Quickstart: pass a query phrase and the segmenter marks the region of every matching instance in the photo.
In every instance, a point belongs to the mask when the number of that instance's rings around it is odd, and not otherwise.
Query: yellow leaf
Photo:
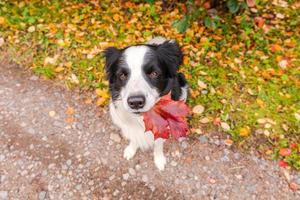
[[[64,71],[64,68],[62,67],[57,67],[57,69],[56,67],[54,71],[58,73]]]
[[[106,99],[101,97],[97,99],[99,100],[96,101],[96,105],[99,106],[104,106],[106,102]]]
[[[96,91],[95,91],[97,95],[98,96],[104,99],[105,100],[109,98],[109,95],[107,90],[100,89],[96,89]]]
[[[75,112],[74,108],[70,107],[68,107],[65,112],[67,115],[73,115]]]
[[[3,25],[5,22],[5,18],[0,16],[0,25]]]
[[[113,18],[115,21],[119,21],[120,18],[119,14],[115,14],[114,13]]]
[[[245,137],[249,136],[250,132],[250,131],[249,127],[243,127],[245,128],[241,128],[239,134],[241,135],[239,136]]]

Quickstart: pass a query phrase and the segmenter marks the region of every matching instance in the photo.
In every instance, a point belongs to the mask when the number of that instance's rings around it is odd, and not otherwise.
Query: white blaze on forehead
[[[142,70],[142,66],[145,60],[145,56],[146,54],[149,50],[149,48],[145,46],[132,46],[125,50],[124,54],[125,56],[125,61],[128,66],[130,70],[130,76],[132,77],[141,76]]]
[[[123,59],[129,69],[129,78],[125,86],[121,91],[121,96],[123,104],[126,109],[131,110],[128,106],[127,100],[129,96],[140,95],[145,95],[146,101],[144,108],[140,110],[144,112],[150,109],[155,103],[159,96],[158,92],[153,88],[149,84],[146,80],[143,70],[143,66],[145,62],[148,58],[147,57],[147,53],[150,52],[150,48],[146,46],[133,46],[128,48],[124,51],[124,55]]]

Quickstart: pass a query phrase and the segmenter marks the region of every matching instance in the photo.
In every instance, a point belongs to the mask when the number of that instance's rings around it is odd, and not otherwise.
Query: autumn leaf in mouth
[[[169,94],[162,97],[155,105],[152,109],[144,113],[143,114],[144,121],[145,127],[145,131],[152,131],[155,139],[160,138],[168,139],[170,137],[170,133],[174,138],[184,137],[188,134],[188,124],[186,119],[190,111],[189,107],[185,103],[184,101],[176,101],[172,100],[170,94]]]

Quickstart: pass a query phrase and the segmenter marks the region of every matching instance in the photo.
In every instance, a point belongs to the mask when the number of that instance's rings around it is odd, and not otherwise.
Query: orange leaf
[[[279,154],[282,156],[289,156],[291,153],[291,149],[287,148],[282,148],[281,150],[280,148]]]

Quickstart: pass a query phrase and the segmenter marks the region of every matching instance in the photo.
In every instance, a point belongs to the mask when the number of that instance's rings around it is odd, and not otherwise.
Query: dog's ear
[[[104,55],[106,60],[105,69],[107,74],[109,74],[109,73],[112,69],[112,67],[117,61],[121,55],[121,51],[118,49],[114,47],[109,47],[104,50]]]
[[[159,62],[163,64],[162,65],[166,66],[171,77],[175,77],[179,68],[179,67],[182,63],[183,57],[181,50],[177,42],[173,41],[174,40],[168,40],[170,41],[166,41],[157,47],[157,54]]]

